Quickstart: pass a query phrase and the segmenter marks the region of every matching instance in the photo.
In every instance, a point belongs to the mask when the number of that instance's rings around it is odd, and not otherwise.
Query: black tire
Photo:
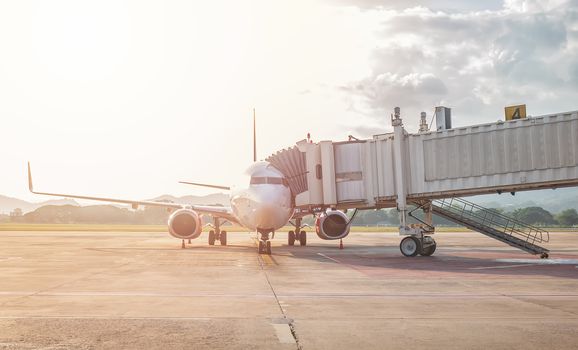
[[[414,257],[421,252],[421,243],[419,239],[415,237],[411,236],[408,236],[403,239],[400,243],[400,250],[403,255],[407,257]]]
[[[293,231],[289,231],[288,236],[288,245],[290,246],[294,246],[296,238],[295,232]]]
[[[259,240],[258,247],[259,254],[265,253],[264,252],[264,242],[261,240]]]
[[[220,243],[222,246],[226,246],[227,244],[227,232],[225,231],[221,231],[220,238]]]
[[[272,254],[271,247],[271,241],[266,241],[266,253],[267,255],[271,255]]]
[[[432,256],[435,251],[437,246],[434,242],[434,244],[429,246],[425,248],[422,248],[422,250],[420,253],[420,255],[425,256]]]
[[[209,233],[208,241],[209,245],[214,245],[215,243],[216,238],[215,236],[215,232],[212,230],[210,230]]]
[[[305,231],[300,231],[299,236],[300,247],[301,246],[306,246],[307,242],[307,236]]]

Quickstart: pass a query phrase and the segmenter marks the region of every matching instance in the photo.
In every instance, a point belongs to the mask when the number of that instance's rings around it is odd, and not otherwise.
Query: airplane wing
[[[224,186],[208,184],[194,183],[193,182],[179,181],[180,182],[178,183],[191,185],[198,186],[212,188],[225,190],[229,190],[232,189],[228,186]]]
[[[114,203],[130,204],[134,210],[141,206],[154,206],[175,209],[182,209],[186,208],[191,209],[201,214],[206,214],[225,219],[234,223],[238,223],[237,219],[234,216],[230,207],[212,206],[206,206],[188,205],[175,203],[151,201],[134,200],[99,197],[79,195],[56,193],[34,191],[33,186],[30,164],[28,162],[28,183],[30,192],[35,194],[53,196],[90,200],[98,201],[102,201]]]

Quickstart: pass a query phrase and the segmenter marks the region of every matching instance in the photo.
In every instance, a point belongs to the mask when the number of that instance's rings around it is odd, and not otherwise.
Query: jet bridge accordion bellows
[[[297,147],[292,147],[292,148],[281,150],[265,159],[277,169],[282,172],[287,180],[293,196],[297,195],[308,190],[305,154],[299,151]]]

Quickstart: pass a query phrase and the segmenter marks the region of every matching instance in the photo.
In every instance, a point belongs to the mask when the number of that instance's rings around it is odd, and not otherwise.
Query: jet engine
[[[338,211],[327,211],[325,214],[317,218],[316,223],[316,232],[319,238],[326,240],[334,240],[341,239],[345,237],[349,234],[350,229],[349,220],[345,213]]]
[[[202,223],[199,215],[195,211],[188,209],[179,209],[174,212],[169,218],[168,222],[169,232],[173,237],[180,239],[193,239],[199,237],[202,231]]]

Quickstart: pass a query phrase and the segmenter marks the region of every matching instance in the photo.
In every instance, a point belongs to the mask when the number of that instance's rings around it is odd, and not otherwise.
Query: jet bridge
[[[396,207],[400,213],[400,234],[422,238],[433,231],[431,224],[431,211],[488,235],[492,225],[485,222],[471,223],[475,218],[469,217],[467,222],[448,211],[449,207],[437,206],[435,200],[483,194],[521,191],[569,186],[578,186],[578,111],[546,115],[429,132],[427,126],[418,133],[412,134],[405,131],[398,107],[392,117],[393,132],[375,136],[371,139],[339,142],[323,141],[315,143],[305,140],[298,142],[295,147],[278,152],[266,159],[286,175],[294,196],[295,206],[301,213],[319,213],[329,209],[366,209]],[[414,227],[406,223],[410,207],[416,205],[426,211],[426,222],[422,226]],[[524,247],[531,243],[546,241],[540,231],[541,236],[525,237]],[[520,248],[535,254],[548,255],[542,247],[525,249]],[[517,241],[509,239],[506,243],[516,246]],[[503,238],[503,232],[493,236]],[[531,232],[539,232],[534,227]]]

